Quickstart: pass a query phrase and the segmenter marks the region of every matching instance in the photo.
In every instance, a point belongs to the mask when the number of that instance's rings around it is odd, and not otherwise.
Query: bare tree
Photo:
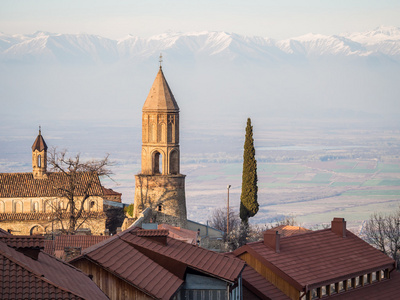
[[[73,234],[94,214],[84,210],[86,201],[92,196],[102,195],[102,188],[100,183],[99,176],[104,176],[109,177],[112,173],[108,167],[111,165],[107,154],[104,159],[99,160],[81,161],[79,153],[73,157],[69,157],[66,150],[60,151],[53,147],[49,152],[48,160],[48,164],[53,172],[51,173],[53,185],[58,197],[62,199],[66,199],[67,203],[65,208],[55,203],[58,201],[52,202],[52,206],[55,218],[60,224],[62,230],[68,234]],[[68,221],[64,225],[64,220]]]
[[[227,209],[226,207],[224,208],[218,208],[213,211],[212,214],[210,222],[211,227],[213,227],[224,232],[226,235],[227,231]],[[229,233],[238,229],[240,224],[240,220],[238,214],[237,214],[231,210],[229,212]]]
[[[385,254],[394,259],[397,263],[398,269],[400,266],[400,208],[395,212],[390,214],[386,214],[374,213],[366,224],[364,230],[363,234],[366,241],[381,251]]]

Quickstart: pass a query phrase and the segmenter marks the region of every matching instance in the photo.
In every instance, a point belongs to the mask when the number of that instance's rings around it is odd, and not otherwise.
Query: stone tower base
[[[137,219],[141,212],[148,207],[155,211],[178,218],[182,223],[184,225],[187,219],[185,192],[185,179],[186,175],[149,175],[139,174],[135,176],[135,186],[134,209],[134,217]]]

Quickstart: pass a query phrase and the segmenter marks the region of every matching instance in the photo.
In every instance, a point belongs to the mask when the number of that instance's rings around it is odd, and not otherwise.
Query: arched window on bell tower
[[[42,164],[41,163],[41,155],[38,155],[38,162],[37,163],[39,168],[41,168]]]
[[[170,153],[170,160],[169,164],[170,168],[170,174],[177,175],[175,174],[179,174],[179,155],[177,150],[172,150]]]
[[[156,151],[155,151],[153,155],[153,174],[162,174],[162,154],[160,152]]]

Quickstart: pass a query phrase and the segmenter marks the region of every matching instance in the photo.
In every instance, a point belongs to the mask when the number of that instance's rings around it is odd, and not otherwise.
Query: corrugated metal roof
[[[280,253],[276,253],[272,248],[264,245],[262,241],[248,244],[234,251],[236,257],[246,252],[250,253],[280,276],[290,282],[300,290],[307,285],[311,288],[317,286],[327,283],[336,282],[352,276],[359,275],[381,268],[389,267],[394,265],[394,261],[356,236],[352,232],[346,230],[346,237],[342,238],[329,229],[326,229],[293,236],[280,238]]]
[[[59,172],[53,172],[51,173],[47,173],[47,178],[35,179],[34,178],[32,173],[0,173],[0,198],[29,197],[53,197],[60,196],[60,189],[68,189],[68,185],[70,184],[70,179],[66,174]],[[96,173],[88,172],[76,172],[73,179],[72,179],[76,186],[75,193],[76,196],[81,196],[87,188],[89,186],[88,190],[90,195],[103,196],[103,190],[98,176]]]
[[[0,294],[2,299],[97,299],[108,299],[106,295],[99,289],[89,277],[79,270],[68,264],[58,260],[54,257],[47,254],[41,251],[37,260],[33,259],[14,249],[8,246],[5,242],[0,240],[0,269],[1,285]]]

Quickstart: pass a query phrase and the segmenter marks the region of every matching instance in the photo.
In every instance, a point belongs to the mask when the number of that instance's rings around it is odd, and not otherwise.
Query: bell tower
[[[34,179],[38,179],[47,178],[46,171],[47,173],[47,146],[41,134],[41,129],[39,126],[39,133],[35,141],[32,146],[32,161],[33,175]]]
[[[135,176],[135,185],[134,216],[137,217],[144,209],[148,207],[167,216],[172,216],[178,219],[181,224],[186,222],[185,175],[180,174],[179,120],[179,107],[165,78],[160,63],[160,67],[146,100],[142,109],[142,139],[141,172]]]

